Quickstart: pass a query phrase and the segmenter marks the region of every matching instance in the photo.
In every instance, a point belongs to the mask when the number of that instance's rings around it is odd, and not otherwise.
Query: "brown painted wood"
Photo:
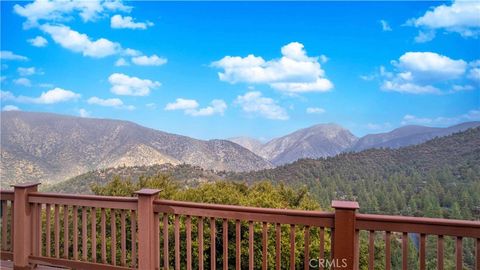
[[[340,201],[332,201],[332,206],[335,210],[335,214],[334,229],[332,228],[331,238],[332,236],[331,244],[333,252],[332,254],[334,260],[340,261],[353,268],[355,256],[355,242],[356,220],[356,211],[359,207],[358,202]],[[340,264],[333,269],[341,269]]]
[[[159,213],[155,213],[154,216],[154,222],[153,227],[154,231],[153,234],[155,239],[154,240],[154,253],[155,259],[154,264],[156,269],[160,269],[160,258],[161,254],[160,249],[160,219],[160,215]]]
[[[359,263],[360,245],[360,232],[359,230],[355,230],[355,244],[354,251],[355,249],[354,260],[354,265],[353,265],[355,270],[358,270],[359,268]]]
[[[10,240],[10,250],[14,251],[14,239],[13,241],[14,233],[14,228],[15,230],[14,221],[14,208],[15,203],[12,201],[11,200],[10,209],[10,229],[11,233]]]
[[[369,250],[368,265],[368,269],[373,270],[374,268],[375,250],[374,241],[375,235],[375,231],[370,231],[369,234],[369,245],[368,252]]]
[[[292,224],[290,226],[290,270],[294,270],[295,268],[295,226],[296,225]]]
[[[8,221],[7,217],[8,211],[8,207],[6,199],[1,201],[2,205],[2,246],[2,250],[8,250],[7,241],[7,235]]]
[[[437,269],[439,270],[443,270],[444,268],[444,239],[443,235],[439,235],[437,239]]]
[[[455,253],[456,255],[456,270],[462,270],[463,268],[463,246],[462,237],[456,237]]]
[[[223,255],[222,259],[223,263],[223,270],[228,270],[228,221],[227,219],[223,219],[223,224],[222,228],[223,234]]]
[[[69,209],[67,205],[64,205],[63,207],[63,211],[64,217],[63,215],[64,234],[64,241],[63,245],[64,255],[63,257],[66,259],[70,258],[69,257]]]
[[[132,253],[131,266],[132,268],[136,268],[137,264],[137,238],[136,219],[136,211],[134,210],[130,210],[131,233],[131,247]]]
[[[402,235],[402,270],[407,270],[408,268],[408,233],[405,233],[405,231]]]
[[[215,270],[216,268],[216,231],[215,218],[211,218],[210,221],[210,259],[211,257],[210,268],[211,270]]]
[[[102,263],[107,263],[106,248],[106,212],[105,208],[101,208],[101,255]]]
[[[100,196],[96,195],[87,195],[67,194],[57,193],[35,192],[31,192],[28,198],[28,202],[30,203],[57,204],[74,206],[81,207],[101,207],[110,209],[114,209],[137,210],[137,198],[133,197]]]
[[[69,260],[44,257],[30,256],[29,259],[30,264],[47,265],[54,267],[62,267],[58,269],[68,268],[69,269],[74,269],[103,270],[132,270],[126,267],[114,266],[106,264],[92,263],[93,262],[75,261]]]
[[[204,268],[204,259],[203,255],[204,251],[204,219],[203,217],[199,217],[198,220],[198,243],[199,249],[198,260],[199,270],[203,270]]]
[[[325,229],[324,227],[320,227],[319,234],[319,240],[320,244],[319,249],[319,259],[325,259]],[[320,270],[323,270],[323,264],[320,264],[319,267]]]
[[[54,246],[55,256],[56,258],[60,258],[60,250],[59,246],[60,236],[59,214],[59,205],[57,204],[55,204],[54,209]]]
[[[110,209],[110,217],[111,237],[111,264],[115,266],[116,264],[117,266],[116,259],[116,249],[117,245],[116,236],[117,236],[116,229],[116,213],[115,209]]]
[[[425,270],[426,268],[426,235],[424,234],[420,234],[420,239],[419,256],[420,270]]]
[[[268,261],[268,224],[265,222],[263,222],[262,227],[262,269],[265,270],[267,269]]]
[[[126,224],[125,210],[121,209],[123,210],[120,210],[120,223],[121,239],[121,264],[122,266],[126,266],[126,229],[125,222]]]
[[[385,268],[386,270],[390,270],[391,268],[391,232],[387,231],[386,230],[385,237]]]
[[[236,228],[236,270],[240,270],[241,268],[241,224],[240,220],[236,220],[235,222]]]
[[[47,257],[51,257],[51,206],[52,205],[48,204],[46,206],[46,255]]]
[[[276,264],[275,268],[276,270],[280,270],[281,268],[281,224],[277,223],[275,225],[276,238],[275,241],[276,245],[275,249],[276,255]]]
[[[164,243],[163,252],[164,252],[163,255],[164,255],[163,259],[164,265],[164,269],[167,270],[169,269],[169,231],[168,216],[169,215],[165,214],[163,216],[163,245]]]
[[[82,259],[83,261],[87,261],[88,257],[87,250],[88,247],[87,246],[88,235],[87,228],[87,211],[86,207],[82,207]]]
[[[180,257],[180,236],[179,215],[175,215],[174,220],[174,231],[175,247],[175,251],[174,249],[175,255],[175,268],[176,270],[180,270],[181,266]]]
[[[93,207],[92,209],[91,207],[91,252],[92,262],[95,263],[97,262],[97,234],[96,227],[97,223],[96,219],[97,215],[97,208]]]
[[[186,239],[187,259],[187,270],[191,270],[192,268],[192,234],[191,221],[191,217],[187,215],[185,223],[186,229]]]
[[[73,206],[73,221],[72,219],[73,225],[73,256],[74,260],[78,260],[78,208],[77,206]]]
[[[253,270],[254,268],[254,232],[253,221],[249,221],[249,270]]]
[[[475,259],[476,265],[476,269],[479,270],[480,270],[480,238],[479,238],[477,239],[476,240],[476,261]]]
[[[38,224],[38,215],[37,210],[38,204],[34,204],[30,205],[32,206],[32,229],[32,255],[34,255],[38,256],[38,249],[37,242],[38,238],[37,234],[38,230],[37,228]],[[3,222],[6,220],[4,219],[1,221]],[[2,246],[1,249],[6,248]],[[6,225],[7,224],[2,224],[2,226]],[[2,211],[5,211],[3,207]]]
[[[309,270],[310,264],[310,228],[309,226],[305,226],[304,231],[304,268],[305,270]]]

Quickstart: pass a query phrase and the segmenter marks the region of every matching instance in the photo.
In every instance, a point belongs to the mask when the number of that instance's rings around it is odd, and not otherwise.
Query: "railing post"
[[[16,184],[11,186],[14,187],[14,208],[13,225],[15,229],[13,236],[13,257],[14,269],[30,269],[29,262],[29,257],[32,251],[32,240],[31,230],[32,222],[31,217],[32,213],[30,205],[28,202],[28,194],[31,192],[36,192],[37,188],[40,183],[30,183],[26,184]]]
[[[359,207],[358,202],[348,201],[332,201],[332,206],[335,210],[334,233],[333,254],[335,269],[344,269],[353,270],[355,266],[355,233],[356,211]]]
[[[155,256],[159,256],[159,254],[154,254],[155,249],[154,222],[154,215],[153,202],[160,190],[152,189],[142,189],[134,193],[138,194],[138,202],[137,207],[138,219],[138,269],[143,270],[148,270],[155,269]]]

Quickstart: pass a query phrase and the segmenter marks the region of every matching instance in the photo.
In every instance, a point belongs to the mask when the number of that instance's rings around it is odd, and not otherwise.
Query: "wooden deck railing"
[[[443,269],[445,252],[444,238],[455,237],[455,270],[471,267],[480,270],[480,221],[470,221],[360,214],[356,212],[359,205],[355,202],[333,201],[334,212],[325,212],[247,207],[172,201],[156,199],[159,191],[147,189],[137,191],[137,197],[117,197],[44,193],[37,191],[37,184],[14,185],[14,191],[0,191],[1,209],[1,260],[12,260],[16,269],[28,269],[35,264],[67,267],[77,269],[285,269],[359,269],[362,244],[366,244],[368,269],[375,269],[376,253],[383,252],[385,269],[392,268],[392,240],[399,240],[401,247],[401,269],[408,269],[409,261],[412,257],[418,258],[418,269],[426,269],[427,238],[436,237],[436,269]],[[474,263],[467,265],[464,261],[464,243],[467,238],[474,241]],[[418,236],[419,244],[412,255],[410,240]],[[382,250],[375,246],[381,239],[384,244]],[[360,240],[367,233],[366,241]]]

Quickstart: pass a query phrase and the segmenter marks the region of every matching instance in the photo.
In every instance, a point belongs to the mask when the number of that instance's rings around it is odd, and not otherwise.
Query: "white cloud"
[[[83,118],[91,116],[90,115],[90,114],[86,109],[82,108],[78,110],[80,117],[84,117]]]
[[[235,101],[235,103],[242,107],[243,111],[253,114],[257,114],[268,119],[279,120],[288,120],[289,117],[285,109],[279,106],[276,101],[270,98],[263,97],[261,92],[255,91],[251,91],[242,96],[238,96]]]
[[[380,20],[380,24],[381,24],[383,32],[384,31],[392,31],[392,29],[387,21],[383,20]]]
[[[128,66],[129,64],[124,58],[120,58],[115,62],[115,66]]]
[[[418,116],[408,114],[404,116],[401,122],[402,125],[410,125],[414,124],[421,125],[446,126],[452,125],[467,121],[480,121],[480,110],[471,110],[466,113],[461,115],[450,117],[443,117],[443,116],[431,118],[427,117],[416,117]]]
[[[448,32],[454,32],[459,34],[464,37],[477,37],[480,33],[480,1],[452,1],[451,5],[442,4],[442,5],[435,7],[425,13],[422,17],[410,19],[407,23],[407,25],[411,25],[421,29],[424,29],[432,31],[440,30],[444,30]]]
[[[53,84],[49,83],[41,83],[37,86],[44,88],[53,88],[54,86]]]
[[[7,105],[3,107],[2,110],[3,111],[20,111],[20,110],[17,106],[11,105]]]
[[[14,60],[27,61],[28,59],[27,57],[20,55],[18,55],[10,51],[6,51],[2,50],[1,52],[0,50],[0,59],[5,60]]]
[[[48,43],[48,42],[44,37],[40,36],[37,36],[34,38],[26,40],[33,46],[38,47],[45,47]]]
[[[18,69],[17,67],[17,72],[18,72],[20,76],[28,76],[38,74],[43,74],[43,72],[38,70],[34,67],[25,68],[23,67],[19,67]]]
[[[121,17],[123,16],[118,14],[111,17],[111,26],[112,28],[121,29],[126,29],[124,28],[131,29],[148,29],[146,28],[155,25],[151,22],[134,22],[133,18],[129,16]]]
[[[428,30],[424,31],[419,31],[417,36],[414,38],[415,42],[419,43],[423,43],[428,42],[434,39],[436,35],[436,32],[431,30]]]
[[[110,0],[104,1],[100,0],[78,1],[52,0],[35,0],[34,2],[22,6],[17,3],[14,7],[14,11],[19,15],[26,18],[26,22],[24,23],[24,27],[31,27],[38,26],[41,21],[52,21],[56,22],[61,21],[66,21],[70,19],[72,13],[77,12],[84,22],[93,21],[102,15],[105,11],[120,11],[129,12],[132,7],[125,6],[121,1],[117,0],[112,1]]]
[[[8,101],[12,101],[22,103],[46,104],[51,104],[70,101],[77,100],[81,95],[73,92],[69,90],[67,90],[60,88],[55,88],[43,93],[39,97],[17,96],[13,95],[11,92],[5,91],[0,91],[0,100]]]
[[[110,90],[114,93],[118,95],[141,96],[145,96],[149,95],[151,90],[160,87],[161,83],[157,81],[153,81],[146,79],[141,79],[137,77],[131,77],[127,75],[119,73],[114,73],[109,76],[108,80],[112,86]]]
[[[316,107],[309,107],[306,109],[306,113],[311,114],[321,114],[326,112],[326,110],[322,108]]]
[[[137,65],[148,66],[159,66],[164,64],[167,63],[167,59],[166,58],[158,57],[157,55],[153,55],[149,57],[147,56],[142,56],[134,57],[132,58],[132,62]]]
[[[212,100],[209,106],[202,108],[198,108],[199,104],[196,100],[190,99],[177,98],[175,102],[166,104],[165,110],[169,111],[174,110],[183,110],[186,115],[197,116],[210,116],[216,114],[223,115],[225,110],[227,109],[227,104],[222,100],[216,99]]]
[[[480,59],[478,60],[476,60],[469,63],[470,70],[468,71],[467,78],[468,78],[479,83],[480,83]]]
[[[241,82],[256,84],[267,84],[271,87],[280,91],[289,93],[312,92],[324,92],[332,89],[333,85],[329,80],[325,78],[325,73],[320,64],[320,61],[325,62],[329,59],[325,56],[320,57],[308,57],[303,44],[296,42],[292,42],[282,47],[281,51],[283,56],[279,59],[274,59],[267,61],[260,57],[255,56],[251,54],[245,57],[233,56],[227,56],[210,64],[214,67],[223,69],[223,71],[218,73],[219,79],[233,84]]]
[[[118,107],[123,106],[123,101],[117,98],[103,99],[102,99],[95,96],[90,98],[87,101],[88,104],[92,104],[97,105],[109,107]]]
[[[377,123],[369,123],[366,125],[367,129],[378,131],[381,130],[386,130],[391,128],[393,126],[388,122],[384,122],[386,123],[375,124]]]
[[[138,56],[142,55],[142,52],[139,51],[134,49],[128,48],[124,50],[123,49],[123,54],[129,56]]]
[[[171,103],[169,103],[166,105],[165,110],[169,111],[172,110],[188,110],[195,109],[200,106],[199,105],[197,101],[192,99],[189,99],[177,98],[175,102]]]
[[[87,56],[96,58],[100,58],[116,54],[121,50],[120,44],[116,43],[104,38],[102,38],[92,41],[86,34],[82,34],[76,31],[72,30],[67,26],[61,25],[55,25],[45,24],[40,26],[41,30],[51,35],[52,39],[58,44],[65,48],[74,52],[80,53],[84,56]]]
[[[31,81],[29,79],[25,78],[20,78],[13,80],[14,84],[27,87],[31,87]]]
[[[451,82],[465,79],[465,75],[467,68],[467,62],[461,59],[457,60],[452,59],[446,56],[431,52],[408,52],[400,57],[398,61],[392,61],[395,72],[388,72],[384,69],[376,76],[383,78],[382,89],[388,91],[392,91],[415,94],[430,94],[432,93],[441,94],[443,88],[452,88]]]

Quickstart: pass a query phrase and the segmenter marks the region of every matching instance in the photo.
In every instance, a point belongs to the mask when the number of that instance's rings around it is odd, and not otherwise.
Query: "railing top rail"
[[[0,190],[0,199],[2,200],[6,200],[13,201],[14,199],[14,191],[12,190]]]
[[[104,196],[94,195],[61,194],[57,193],[33,192],[29,194],[29,202],[32,203],[55,204],[64,205],[74,205],[86,207],[93,207],[106,208],[119,209],[136,210],[137,206],[137,198],[135,197]]]
[[[280,209],[271,208],[253,207],[233,205],[212,204],[208,203],[199,203],[182,201],[164,200],[155,200],[153,204],[174,207],[196,208],[214,210],[228,211],[237,212],[246,212],[262,214],[286,215],[293,216],[311,217],[324,218],[333,218],[335,213],[329,212],[309,210]]]
[[[419,217],[405,216],[383,215],[369,214],[357,214],[356,217],[358,221],[374,221],[394,223],[409,223],[414,224],[437,225],[448,226],[461,227],[465,227],[480,228],[480,221],[458,220],[454,219],[434,218]]]

